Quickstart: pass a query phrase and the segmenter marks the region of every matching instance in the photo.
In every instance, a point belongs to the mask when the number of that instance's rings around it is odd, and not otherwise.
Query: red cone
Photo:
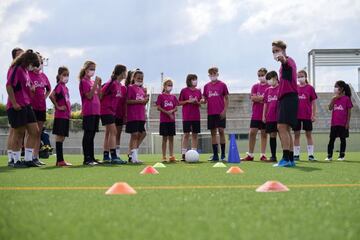
[[[256,189],[256,192],[280,192],[289,191],[289,190],[286,186],[281,183],[277,181],[267,181],[267,182],[260,186]]]
[[[159,174],[159,173],[155,168],[151,166],[147,166],[147,167],[143,169],[140,173],[141,174]]]
[[[109,195],[114,194],[136,194],[137,192],[129,185],[125,182],[120,182],[113,184],[106,192],[105,194]]]

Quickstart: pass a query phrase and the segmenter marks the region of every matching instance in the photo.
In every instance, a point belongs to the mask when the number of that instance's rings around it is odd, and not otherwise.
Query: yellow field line
[[[135,186],[134,189],[139,190],[176,190],[197,189],[249,189],[256,188],[260,185],[188,185],[188,186],[185,185],[181,186]],[[45,190],[105,190],[109,188],[105,186],[95,186],[61,187],[55,187],[57,186],[51,187],[46,186],[44,187],[0,187],[0,191],[15,190],[26,190],[38,191]],[[340,188],[347,187],[360,187],[360,183],[358,184],[300,184],[286,185],[290,188],[329,188],[336,187]]]

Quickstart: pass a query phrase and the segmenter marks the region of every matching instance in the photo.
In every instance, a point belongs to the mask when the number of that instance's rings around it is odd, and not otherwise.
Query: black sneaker
[[[16,164],[15,162],[13,167],[16,168],[28,168],[28,167],[25,163],[24,161],[17,161]]]
[[[41,166],[46,164],[42,162],[37,158],[35,159],[33,159],[33,161],[36,165]]]
[[[317,161],[317,160],[313,155],[309,155],[311,156],[308,156],[308,160],[311,161]]]
[[[102,162],[98,159],[93,159],[92,161],[98,164],[99,165],[104,163]]]
[[[98,163],[94,161],[85,161],[84,160],[83,165],[88,166],[94,166],[98,165]]]
[[[294,160],[295,161],[300,161],[300,156],[299,155],[295,155],[293,156]]]
[[[181,161],[185,162],[186,161],[185,158],[185,154],[182,154],[182,158]]]
[[[8,163],[8,167],[14,167],[14,160],[13,159],[9,162]]]
[[[131,163],[132,163],[132,157],[129,153],[128,155],[128,162]]]
[[[33,160],[31,161],[26,161],[24,162],[26,166],[27,165],[29,167],[39,167],[42,165],[37,164],[37,162]]]

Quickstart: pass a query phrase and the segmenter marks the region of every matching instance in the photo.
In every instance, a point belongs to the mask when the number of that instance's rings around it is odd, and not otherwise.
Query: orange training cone
[[[159,172],[152,166],[148,166],[144,168],[140,173],[141,174],[159,174]]]
[[[281,183],[277,181],[267,181],[267,182],[260,186],[256,189],[256,192],[280,192],[289,191],[289,190],[286,186]]]
[[[129,185],[125,182],[120,182],[113,184],[106,192],[105,194],[109,195],[116,194],[136,194],[137,192]]]
[[[240,168],[236,166],[232,166],[234,167],[230,167],[227,172],[228,173],[233,174],[237,174],[244,173],[244,171]]]

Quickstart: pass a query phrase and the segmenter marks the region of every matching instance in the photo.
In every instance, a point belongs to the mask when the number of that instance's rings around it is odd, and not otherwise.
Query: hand
[[[345,129],[349,129],[349,123],[346,123],[345,128]]]
[[[17,111],[21,110],[21,106],[17,103],[16,102],[13,106],[14,110]]]
[[[220,119],[222,120],[226,118],[226,113],[224,110],[221,114],[220,112]]]
[[[312,116],[311,119],[312,122],[315,122],[316,120],[316,116]]]
[[[95,79],[95,83],[99,86],[101,86],[102,82],[102,79],[100,77],[96,76]]]
[[[62,105],[64,106],[57,106],[56,108],[61,111],[65,111],[66,110],[66,106]]]
[[[36,88],[35,85],[31,85],[30,88],[31,91],[34,92],[35,92]]]
[[[200,104],[205,104],[205,102],[206,104],[205,99],[202,98],[200,101]]]
[[[148,95],[144,98],[143,103],[146,104],[147,104],[149,100],[149,96]]]
[[[266,120],[265,116],[263,116],[262,121],[264,123],[266,123]]]

